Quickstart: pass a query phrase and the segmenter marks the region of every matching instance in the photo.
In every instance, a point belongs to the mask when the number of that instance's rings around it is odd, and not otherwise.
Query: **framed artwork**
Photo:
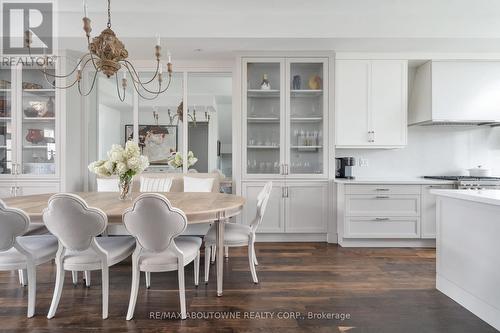
[[[177,125],[139,125],[139,137],[138,144],[141,149],[141,153],[146,156],[147,156],[151,165],[168,165],[168,159],[173,153],[177,152],[178,146],[178,136]],[[125,125],[125,142],[133,139],[133,125]]]

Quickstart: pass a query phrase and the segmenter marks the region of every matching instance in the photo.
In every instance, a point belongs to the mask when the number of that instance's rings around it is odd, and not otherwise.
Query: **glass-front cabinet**
[[[19,66],[0,67],[0,175],[10,175],[30,177],[50,177],[56,175],[57,141],[57,123],[56,92],[49,82],[54,80],[52,76],[45,77],[41,71],[35,66]],[[46,69],[50,74],[55,75],[55,69],[50,67]]]
[[[328,59],[324,58],[244,58],[242,71],[243,75],[243,133],[244,143],[243,156],[247,166],[243,166],[245,178],[273,178],[277,177],[300,178],[325,178],[327,174],[327,152],[326,147],[328,91]]]

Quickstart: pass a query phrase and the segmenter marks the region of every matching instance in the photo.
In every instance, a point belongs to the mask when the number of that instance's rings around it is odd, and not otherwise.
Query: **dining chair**
[[[235,223],[226,223],[224,233],[224,247],[235,247],[248,246],[248,252],[249,264],[252,277],[254,283],[258,283],[255,267],[258,263],[255,252],[255,233],[263,218],[265,212],[272,188],[272,183],[271,181],[266,184],[257,197],[257,211],[256,216],[249,226]],[[210,260],[212,248],[216,243],[216,230],[215,225],[212,225],[204,239],[205,245],[205,283],[208,283]]]
[[[43,235],[48,234],[48,231],[43,223],[35,222],[30,221],[27,231],[21,236]],[[27,270],[25,269],[20,269],[18,272],[19,277],[19,281],[21,285],[26,286],[28,285],[28,279]]]
[[[22,282],[28,284],[28,302],[27,317],[31,317],[35,314],[36,294],[36,266],[52,260],[56,257],[57,247],[57,239],[51,235],[23,236],[28,230],[30,223],[30,218],[21,210],[13,208],[7,207],[4,202],[0,199],[0,270],[19,270],[27,272],[27,280]]]
[[[169,192],[172,186],[173,178],[171,177],[149,177],[141,176],[140,181],[140,192],[144,193],[151,192]],[[151,281],[151,272],[145,272],[146,282],[146,287],[150,289]]]
[[[139,286],[140,272],[155,272],[178,271],[179,294],[181,310],[181,318],[186,319],[184,267],[194,260],[194,275],[195,285],[198,285],[201,238],[195,237],[177,237],[186,229],[187,219],[183,211],[173,207],[165,196],[155,193],[146,193],[140,195],[135,201],[132,207],[126,210],[123,215],[123,221],[127,229],[136,239],[136,248],[132,256],[132,282],[129,306],[126,319],[131,320],[134,314]]]
[[[102,316],[105,320],[108,316],[109,271],[109,267],[119,263],[132,254],[135,246],[135,239],[130,236],[96,237],[105,231],[107,224],[107,215],[99,209],[90,207],[82,198],[74,194],[62,193],[53,195],[49,200],[47,208],[43,210],[43,220],[50,232],[58,238],[58,248],[55,260],[56,264],[56,280],[53,297],[47,318],[53,318],[57,309],[60,299],[64,282],[64,270],[75,271],[84,271],[101,270],[102,276]]]

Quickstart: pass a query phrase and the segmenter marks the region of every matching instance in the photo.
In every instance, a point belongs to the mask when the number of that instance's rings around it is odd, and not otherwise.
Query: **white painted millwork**
[[[430,61],[420,66],[416,72],[412,97],[410,102],[409,125],[424,123],[457,121],[456,122],[500,121],[500,116],[498,109],[500,98],[498,91],[500,87],[500,61],[477,61],[452,60],[448,61]]]
[[[436,196],[430,192],[433,190],[444,189],[453,189],[454,185],[422,185],[421,200],[421,234],[422,238],[436,239]]]
[[[408,64],[406,60],[336,60],[335,89],[335,144],[337,148],[389,148],[402,147],[407,144],[407,78]]]
[[[420,180],[423,184],[416,185],[416,179],[410,179],[406,185],[402,179],[398,183],[394,182],[387,184],[380,182],[376,185],[373,179],[365,183],[361,180],[351,182],[342,180],[337,180],[337,222],[338,242],[343,246],[380,246],[395,247],[408,246],[414,247],[423,246],[434,246],[435,232],[435,196],[429,192],[433,189],[444,188],[453,188],[453,184],[430,184],[424,179]]]
[[[241,185],[238,192],[248,200],[242,215],[242,223],[248,225],[255,216],[255,209],[258,193],[268,180],[272,180],[273,184],[268,209],[257,232],[259,240],[287,241],[289,235],[295,240],[297,234],[304,234],[303,241],[314,239],[325,239],[327,231],[330,202],[328,179],[331,172],[330,131],[333,127],[333,119],[328,102],[333,100],[333,92],[330,85],[333,75],[332,58],[328,53],[316,54],[290,54],[277,52],[265,54],[257,53],[239,58],[237,64],[241,69],[241,84],[235,92],[241,91],[241,112],[239,116],[241,125]],[[322,82],[319,89],[310,89],[309,80],[315,75],[320,76]],[[263,74],[267,74],[272,88],[268,91],[259,89]],[[301,83],[297,85],[299,75]]]
[[[435,190],[430,193],[437,195],[437,243],[436,288],[497,329],[500,329],[500,288],[498,288],[498,278],[500,274],[500,267],[497,263],[500,250],[500,243],[498,237],[500,230],[499,218],[500,214],[500,190],[473,191],[449,190]]]

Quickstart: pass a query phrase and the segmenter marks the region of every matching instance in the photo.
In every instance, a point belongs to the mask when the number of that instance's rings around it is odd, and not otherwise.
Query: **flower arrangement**
[[[131,192],[131,184],[133,176],[141,173],[149,166],[149,162],[146,156],[141,155],[139,145],[132,141],[128,141],[125,146],[125,148],[120,145],[114,144],[111,149],[107,152],[108,160],[99,160],[89,164],[88,169],[99,176],[104,177],[108,177],[116,174],[119,178],[120,199],[125,200]]]
[[[182,168],[183,164],[183,157],[181,153],[180,152],[176,152],[169,158],[168,163],[171,167],[176,168]],[[198,160],[194,155],[192,151],[189,151],[187,157],[187,167],[189,168],[193,166]]]

